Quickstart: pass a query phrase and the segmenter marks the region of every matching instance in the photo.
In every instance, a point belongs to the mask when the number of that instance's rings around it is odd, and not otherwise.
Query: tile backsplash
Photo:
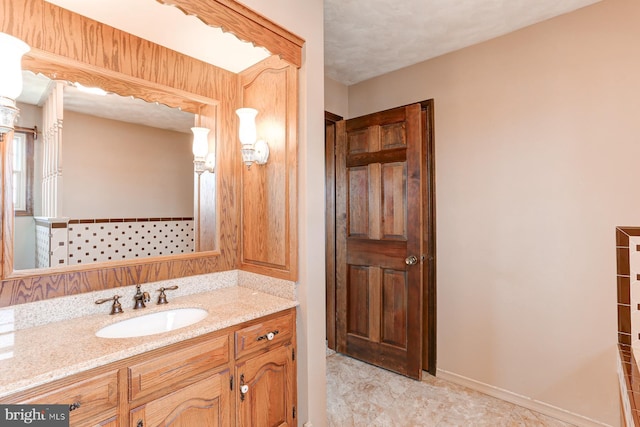
[[[194,251],[194,218],[112,218],[108,219],[76,219],[64,220],[64,227],[60,227],[61,220],[38,220],[37,243],[38,267],[44,267],[64,265],[74,265],[115,260],[121,260],[166,255],[190,253]]]

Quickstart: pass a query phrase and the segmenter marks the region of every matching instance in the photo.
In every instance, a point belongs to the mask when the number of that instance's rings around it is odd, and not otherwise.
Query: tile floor
[[[423,381],[415,381],[336,353],[327,356],[327,387],[328,425],[334,427],[412,427],[425,426],[504,427],[511,426],[564,427],[572,425],[429,375],[424,375]]]

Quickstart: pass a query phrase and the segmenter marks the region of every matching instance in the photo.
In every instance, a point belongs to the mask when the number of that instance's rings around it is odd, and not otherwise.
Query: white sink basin
[[[117,322],[104,327],[96,332],[96,337],[107,338],[125,338],[145,336],[171,331],[194,324],[204,319],[209,314],[206,310],[198,308],[178,308],[175,309],[147,314]]]

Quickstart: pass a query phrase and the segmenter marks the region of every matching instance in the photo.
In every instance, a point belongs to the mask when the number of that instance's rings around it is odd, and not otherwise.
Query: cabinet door
[[[158,426],[185,427],[225,427],[230,425],[230,373],[226,370],[188,386],[135,408],[130,411],[129,425],[133,427],[154,427]]]
[[[295,364],[291,346],[283,346],[238,364],[236,368],[236,376],[238,383],[236,394],[237,421],[239,426],[256,427],[294,426],[296,392],[295,387]]]

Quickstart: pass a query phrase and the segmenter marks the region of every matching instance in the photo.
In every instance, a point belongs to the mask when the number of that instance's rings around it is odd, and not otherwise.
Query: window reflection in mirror
[[[67,83],[62,85],[64,110],[56,115],[54,128],[45,124],[43,119],[47,96],[55,85],[45,77],[25,72],[23,93],[18,100],[20,110],[19,127],[36,128],[41,133],[34,142],[31,154],[25,154],[27,160],[33,160],[33,211],[31,215],[22,215],[16,210],[14,229],[14,266],[16,270],[134,259],[155,256],[194,252],[194,183],[191,127],[195,124],[195,115],[161,105],[111,94],[104,96],[86,93]],[[42,133],[60,132],[60,147],[45,146]]]

